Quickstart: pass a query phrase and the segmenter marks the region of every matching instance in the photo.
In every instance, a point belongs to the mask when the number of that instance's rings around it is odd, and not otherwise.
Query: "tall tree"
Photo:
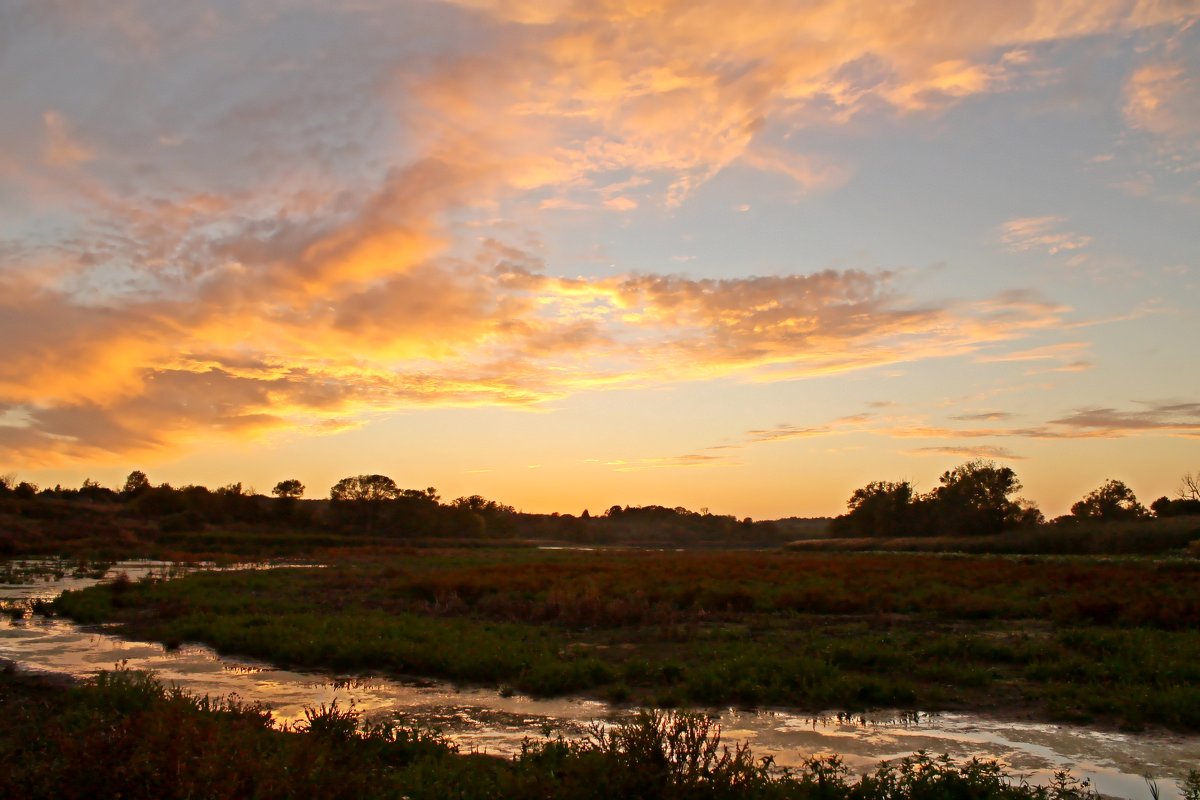
[[[901,536],[913,533],[914,511],[913,504],[914,494],[912,485],[908,482],[873,481],[864,487],[857,489],[847,502],[847,513],[835,521],[834,530],[838,535],[857,536]]]
[[[976,458],[942,474],[939,487],[935,488],[926,499],[930,502],[934,522],[940,531],[947,534],[990,534],[1041,520],[1041,513],[1032,504],[1011,497],[1023,487],[1010,467],[1001,467],[991,461]]]
[[[296,500],[302,497],[306,488],[302,482],[296,479],[288,479],[279,482],[272,490],[272,494],[282,500]]]
[[[338,481],[330,490],[330,497],[335,512],[346,521],[363,525],[369,530],[373,529],[381,517],[384,504],[397,499],[400,495],[400,490],[391,478],[377,474],[347,477]]]
[[[399,490],[395,482],[387,476],[373,474],[349,477],[341,479],[331,488],[330,495],[332,501],[339,502],[352,501],[375,502],[394,499],[399,496]]]
[[[143,493],[152,487],[145,472],[138,470],[133,470],[127,477],[122,490],[121,494],[127,499],[134,497]]]
[[[1071,514],[1077,518],[1109,521],[1118,520],[1141,519],[1148,516],[1149,512],[1137,499],[1133,491],[1121,481],[1110,479],[1071,506]]]

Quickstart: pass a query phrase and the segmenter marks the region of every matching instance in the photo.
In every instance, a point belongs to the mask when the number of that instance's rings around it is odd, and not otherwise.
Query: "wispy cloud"
[[[687,453],[682,455],[667,457],[652,457],[627,460],[614,460],[605,463],[619,472],[631,472],[649,470],[705,467],[716,466],[738,466],[742,463],[737,458],[727,455],[716,455],[709,453]]]
[[[747,432],[748,442],[753,443],[783,441],[825,435],[834,430],[829,426],[806,427],[784,424],[772,428],[751,430]]]
[[[1043,216],[1011,219],[1002,226],[1001,240],[1011,251],[1024,252],[1032,250],[1041,250],[1053,255],[1069,251],[1079,250],[1088,246],[1092,237],[1062,229],[1065,219],[1057,216]]]
[[[1200,433],[1200,402],[1153,402],[1144,404],[1145,408],[1141,410],[1120,410],[1107,407],[1093,407],[1078,409],[1062,417],[1050,421],[1050,425],[1083,432],[1089,435],[1120,436],[1146,432],[1180,433],[1193,434]]]
[[[951,418],[958,421],[979,422],[996,422],[1011,418],[1013,414],[1003,411],[987,411],[983,412],[970,413],[952,416]]]
[[[910,455],[927,456],[951,456],[969,459],[974,459],[978,458],[1004,460],[1024,460],[1024,456],[1017,455],[1005,448],[989,446],[933,446],[912,449],[904,451]]]
[[[864,413],[842,417],[822,425],[805,427],[788,424],[783,424],[770,428],[749,430],[745,433],[745,440],[747,444],[783,441],[826,435],[863,427],[872,421],[872,415]]]
[[[958,439],[1004,438],[1053,439],[1108,439],[1142,435],[1200,435],[1200,402],[1142,402],[1137,410],[1124,410],[1107,407],[1088,407],[1075,409],[1062,416],[1037,424],[1022,426],[967,427],[959,428],[915,423],[911,424],[875,427],[874,431],[897,438]],[[993,421],[991,414],[982,417],[978,415],[966,415],[953,418],[965,421]],[[1007,417],[996,417],[995,422]]]
[[[1196,137],[1200,136],[1200,81],[1186,64],[1171,61],[1143,65],[1132,73],[1125,87],[1126,100],[1124,110],[1126,118],[1131,126],[1177,142],[1190,141],[1194,148]]]
[[[1150,434],[1193,437],[1200,436],[1200,402],[1145,402],[1140,410],[1120,410],[1109,408],[1082,408],[1043,423],[1021,426],[952,427],[925,424],[917,420],[866,413],[850,415],[814,425],[779,424],[771,427],[747,430],[738,441],[704,448],[683,456],[612,461],[607,464],[623,471],[670,466],[692,466],[742,463],[735,457],[738,451],[765,444],[825,437],[851,433],[863,433],[898,440],[926,439],[950,442],[903,449],[904,454],[919,456],[952,456],[970,459],[1023,460],[1027,457],[1001,445],[966,443],[962,440],[995,439],[1107,439]],[[953,420],[965,422],[1002,422],[1018,415],[1004,411],[987,411],[951,416]]]
[[[1066,342],[1026,349],[993,354],[989,353],[981,354],[975,357],[976,362],[983,363],[1023,362],[1028,361],[1059,361],[1077,359],[1080,354],[1086,352],[1090,346],[1087,342],[1080,342]]]
[[[47,111],[42,115],[45,128],[45,141],[43,147],[43,160],[51,166],[69,166],[90,160],[95,155],[89,147],[77,139],[68,128],[68,123],[58,111]]]
[[[1018,363],[1027,362],[1033,365],[1025,374],[1030,375],[1054,372],[1079,372],[1091,369],[1094,365],[1086,356],[1092,346],[1086,342],[1065,342],[1021,350],[1016,350],[1000,353],[981,353],[975,357],[975,361],[982,363]]]

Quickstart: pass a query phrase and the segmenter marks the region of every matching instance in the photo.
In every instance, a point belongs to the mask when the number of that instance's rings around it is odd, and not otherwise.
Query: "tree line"
[[[267,497],[236,482],[214,489],[196,485],[153,484],[142,470],[133,470],[120,488],[107,488],[88,478],[79,488],[42,488],[9,475],[0,477],[0,499],[77,501],[114,506],[134,516],[150,520],[162,531],[200,530],[208,525],[241,524],[283,525],[396,537],[561,539],[583,543],[636,542],[671,544],[704,541],[767,545],[794,539],[800,523],[825,523],[821,520],[758,521],[677,507],[615,505],[599,514],[524,514],[505,504],[475,494],[444,502],[435,488],[403,489],[390,477],[377,474],[349,476],[334,483],[325,499],[305,499],[306,486],[296,478],[279,481]],[[918,493],[909,481],[874,481],[852,492],[846,513],[830,521],[830,534],[840,537],[883,537],[988,535],[1047,523],[1038,506],[1018,496],[1022,486],[1012,468],[974,459],[943,473],[933,491]],[[1049,522],[1060,526],[1082,521],[1134,520],[1200,514],[1200,471],[1184,476],[1177,498],[1161,497],[1145,508],[1123,481],[1109,480],[1074,503],[1069,514]],[[34,505],[21,512],[30,517],[51,511]]]
[[[847,513],[832,520],[832,535],[847,537],[890,537],[972,535],[988,535],[1047,523],[1044,516],[1035,504],[1016,495],[1023,488],[1013,469],[982,459],[969,461],[941,474],[937,488],[919,495],[909,481],[874,481],[856,490],[847,501]],[[1117,521],[1200,514],[1200,474],[1184,476],[1177,498],[1160,497],[1147,510],[1123,481],[1110,479],[1072,505],[1069,514],[1050,520],[1051,524],[1066,525],[1084,521]]]
[[[89,478],[77,490],[60,486],[43,489],[10,476],[0,477],[0,500],[6,497],[26,501],[20,513],[27,517],[50,516],[57,513],[52,504],[35,502],[42,499],[62,504],[85,503],[91,508],[106,507],[150,522],[161,531],[172,533],[203,530],[206,526],[245,525],[303,528],[402,539],[437,538],[556,539],[588,544],[635,542],[651,544],[686,544],[706,541],[758,545],[778,544],[791,538],[789,525],[694,511],[679,507],[614,505],[600,514],[525,514],[509,505],[475,494],[444,502],[434,486],[421,489],[402,488],[389,476],[374,473],[344,477],[331,486],[327,498],[306,499],[307,487],[296,478],[279,481],[267,496],[236,482],[214,489],[198,485],[153,484],[142,470],[133,470],[119,488],[107,488]]]

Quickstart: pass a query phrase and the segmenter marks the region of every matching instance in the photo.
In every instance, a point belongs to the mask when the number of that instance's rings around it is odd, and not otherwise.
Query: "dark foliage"
[[[848,513],[834,520],[833,529],[835,535],[852,537],[871,536],[879,537],[969,535],[985,536],[1041,523],[1043,519],[1038,509],[1025,501],[1011,497],[1022,488],[1013,470],[988,461],[973,460],[940,475],[940,485],[927,494],[914,496],[912,485],[907,482],[875,481],[855,491],[847,503]]]
[[[212,798],[463,798],[529,800],[658,800],[733,800],[737,799],[854,800],[1036,798],[1066,800],[1095,797],[1089,786],[1062,773],[1049,787],[1031,787],[992,762],[974,760],[959,764],[920,752],[854,779],[837,757],[813,758],[798,770],[777,770],[746,748],[723,745],[719,728],[703,715],[646,713],[610,729],[597,728],[583,740],[548,738],[527,741],[520,754],[510,759],[464,754],[436,733],[393,720],[367,725],[356,714],[335,705],[308,710],[304,721],[291,728],[277,728],[262,707],[192,696],[162,686],[143,673],[102,673],[92,684],[68,689],[6,673],[0,676],[0,796],[16,798]]]

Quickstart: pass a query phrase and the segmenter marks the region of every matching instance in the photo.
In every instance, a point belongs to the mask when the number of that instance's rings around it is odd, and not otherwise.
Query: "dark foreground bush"
[[[584,740],[545,739],[528,742],[514,759],[459,754],[455,746],[430,730],[390,722],[366,723],[355,713],[335,705],[308,710],[304,721],[285,729],[274,726],[266,709],[229,700],[215,701],[164,687],[145,674],[120,671],[103,674],[88,685],[65,688],[7,672],[0,677],[0,796],[8,798],[291,798],[563,798],[571,800],[630,798],[781,798],[879,800],[887,798],[1042,798],[1062,800],[1095,796],[1090,787],[1063,774],[1048,787],[1032,787],[1010,777],[996,763],[975,761],[959,764],[920,753],[854,778],[837,758],[815,759],[796,771],[775,769],[769,759],[755,759],[747,747],[722,745],[719,730],[707,717],[644,712],[631,721],[611,728],[596,727]],[[1200,798],[1199,774],[1184,789],[1189,800]]]

